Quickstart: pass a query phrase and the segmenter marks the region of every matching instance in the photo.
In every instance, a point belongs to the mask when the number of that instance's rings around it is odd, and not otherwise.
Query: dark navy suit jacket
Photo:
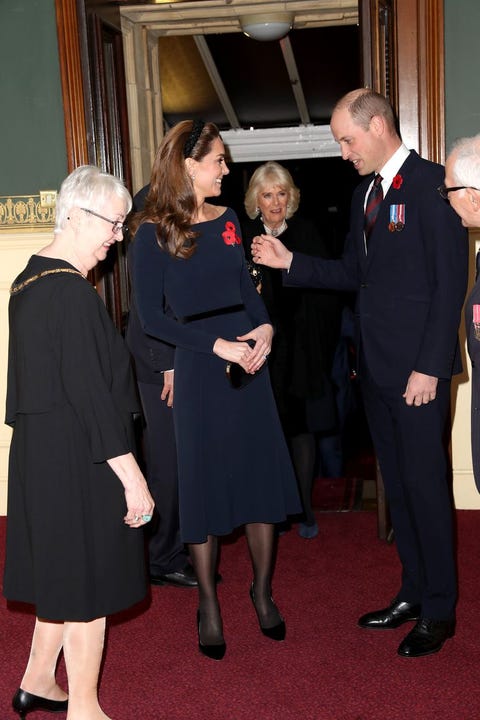
[[[477,489],[480,493],[480,404],[479,400],[480,394],[480,324],[478,321],[474,322],[474,310],[480,309],[480,279],[477,280],[465,305],[465,320],[468,346],[468,350],[472,364],[472,384],[471,407],[471,440],[473,467],[475,481]]]
[[[284,274],[284,284],[341,289],[357,292],[355,309],[357,342],[367,369],[378,385],[391,387],[404,384],[413,370],[443,379],[461,371],[461,360],[458,344],[458,324],[466,290],[468,258],[467,233],[448,203],[441,198],[436,189],[444,180],[444,168],[422,158],[412,150],[398,173],[395,185],[390,187],[383,201],[369,242],[368,255],[365,254],[363,225],[365,195],[372,176],[365,178],[356,189],[352,199],[350,229],[342,258],[338,260],[325,260],[294,253],[290,271]],[[405,224],[401,231],[389,231],[390,207],[404,204]]]

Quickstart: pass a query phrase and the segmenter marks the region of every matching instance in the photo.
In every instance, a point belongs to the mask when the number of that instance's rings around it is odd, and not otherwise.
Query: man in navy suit
[[[171,585],[183,587],[198,587],[198,582],[180,537],[179,520],[176,444],[172,411],[173,399],[173,372],[175,348],[167,343],[146,335],[141,326],[132,296],[132,302],[126,336],[127,344],[134,360],[135,370],[145,420],[144,443],[147,479],[150,491],[156,502],[155,515],[149,529],[148,547],[150,582],[156,585]],[[142,210],[149,187],[148,184],[134,196],[134,211]]]
[[[341,260],[325,260],[289,252],[275,237],[263,235],[253,239],[252,252],[255,262],[284,269],[284,282],[289,285],[331,288],[357,292],[355,309],[358,352],[358,367],[367,418],[384,481],[402,572],[399,591],[387,607],[363,615],[358,621],[361,628],[384,630],[395,628],[408,621],[417,621],[397,650],[402,657],[417,657],[437,652],[454,633],[457,584],[453,536],[453,518],[445,438],[449,420],[451,375],[462,371],[458,345],[458,326],[467,283],[467,236],[454,212],[436,191],[444,176],[443,166],[421,159],[415,151],[409,151],[398,135],[392,108],[383,96],[364,88],[347,93],[334,107],[330,127],[345,160],[349,160],[364,179],[357,187],[352,198],[350,228]],[[370,189],[383,193],[371,204]]]

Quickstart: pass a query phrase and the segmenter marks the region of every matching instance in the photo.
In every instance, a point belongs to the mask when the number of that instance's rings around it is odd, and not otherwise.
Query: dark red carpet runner
[[[400,658],[395,651],[410,626],[384,632],[366,631],[355,627],[358,615],[387,603],[396,593],[400,573],[395,548],[377,539],[375,512],[318,513],[320,535],[312,541],[299,538],[295,527],[280,538],[273,593],[287,621],[287,641],[276,644],[261,635],[248,593],[251,576],[244,536],[222,545],[221,570],[225,581],[218,588],[223,611],[227,651],[224,661],[214,662],[198,654],[195,628],[196,590],[154,587],[144,607],[110,621],[106,655],[100,690],[102,705],[112,720],[440,720],[478,720],[480,716],[480,574],[479,570],[480,518],[478,511],[457,511],[460,590],[457,633],[438,654],[419,659]],[[33,616],[18,606],[1,601],[0,719],[14,718],[9,702],[20,680],[28,655]],[[0,550],[3,565],[5,520],[0,518]],[[52,720],[52,714],[37,712],[28,720]],[[65,677],[62,661],[59,675],[63,682]]]

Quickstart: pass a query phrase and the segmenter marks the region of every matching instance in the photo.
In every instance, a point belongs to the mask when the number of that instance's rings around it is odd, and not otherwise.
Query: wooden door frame
[[[406,145],[415,149],[424,157],[442,163],[445,157],[444,29],[444,11],[443,0],[393,0],[395,19],[395,52],[397,85],[396,90],[401,132]],[[87,133],[85,118],[85,98],[80,45],[77,0],[56,0],[57,30],[63,99],[68,171],[88,162]],[[359,8],[363,53],[363,74],[366,85],[379,89],[378,64],[378,29],[372,18],[378,17],[379,0],[359,0]]]
[[[67,167],[69,173],[80,165],[88,164],[87,130],[85,116],[85,96],[80,43],[79,22],[77,7],[77,0],[55,0],[59,60],[64,110],[64,121],[67,155]]]
[[[126,103],[123,51],[123,40],[120,28],[97,14],[95,4],[92,8],[86,8],[85,0],[56,0],[56,17],[63,98],[68,172],[83,164],[98,164],[102,170],[123,177],[127,187],[131,190],[131,163]],[[104,302],[116,326],[123,332],[128,311],[128,285],[125,244],[116,244],[105,261],[94,268],[89,274],[89,278]]]
[[[408,147],[417,150],[424,158],[443,163],[445,158],[444,23],[444,9],[443,0],[391,0],[394,16],[394,54],[396,85],[392,102],[397,111],[403,140]],[[379,58],[380,35],[378,20],[382,0],[360,0],[359,5],[360,24],[362,36],[364,84],[381,92],[383,88],[380,74],[381,62]]]

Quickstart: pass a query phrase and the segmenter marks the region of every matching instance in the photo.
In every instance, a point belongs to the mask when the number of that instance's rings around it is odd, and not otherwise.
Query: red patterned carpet
[[[355,477],[329,478],[323,478],[319,477],[314,481],[312,496],[312,504],[315,510],[322,512],[344,512],[362,509],[363,499],[364,479]]]
[[[113,720],[478,720],[480,716],[480,632],[479,573],[480,513],[473,511],[457,511],[460,590],[457,632],[440,653],[419,660],[397,657],[396,650],[406,631],[405,627],[383,633],[363,631],[356,626],[357,616],[389,600],[397,590],[399,567],[394,546],[377,540],[375,512],[318,513],[320,535],[313,540],[301,540],[294,528],[280,537],[274,593],[287,621],[287,640],[277,644],[261,636],[248,594],[250,574],[245,538],[222,544],[221,570],[225,581],[219,586],[228,652],[222,662],[211,661],[198,654],[195,632],[196,591],[154,587],[144,607],[111,620],[100,692],[103,708]],[[9,701],[20,680],[27,657],[33,617],[22,608],[0,600],[2,647],[0,663],[0,720],[14,718]],[[0,552],[3,559],[5,518],[0,518]],[[55,716],[38,712],[28,720],[47,720]],[[59,678],[66,679],[62,662]]]

